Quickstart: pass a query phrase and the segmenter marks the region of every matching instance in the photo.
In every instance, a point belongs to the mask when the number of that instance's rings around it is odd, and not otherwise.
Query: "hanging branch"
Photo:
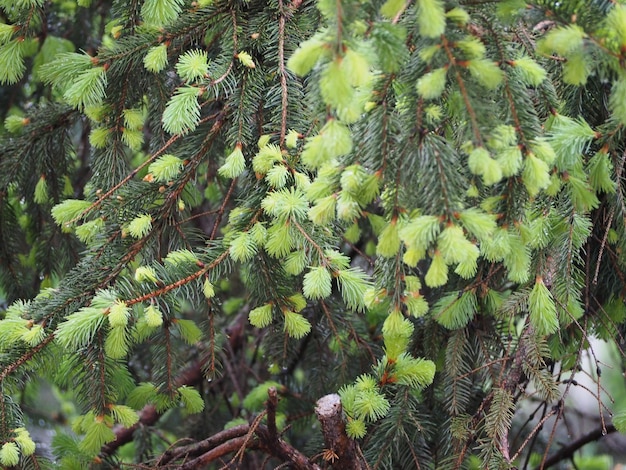
[[[562,461],[572,458],[575,452],[576,452],[589,443],[596,441],[609,434],[616,432],[616,427],[611,424],[604,427],[601,427],[592,431],[587,434],[580,437],[570,444],[561,448],[561,449],[543,462],[536,470],[544,470],[553,466]]]

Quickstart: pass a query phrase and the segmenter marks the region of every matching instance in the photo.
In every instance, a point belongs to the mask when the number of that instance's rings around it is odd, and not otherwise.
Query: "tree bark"
[[[339,395],[335,394],[329,394],[319,399],[316,405],[315,412],[322,427],[322,431],[327,450],[332,452],[331,457],[328,459],[333,463],[332,468],[338,470],[366,470],[368,466],[357,443],[346,434],[345,425],[342,414],[342,408]]]

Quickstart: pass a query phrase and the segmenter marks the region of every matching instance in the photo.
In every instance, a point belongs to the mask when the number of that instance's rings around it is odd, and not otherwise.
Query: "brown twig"
[[[540,470],[544,470],[564,460],[571,458],[574,454],[577,451],[587,444],[598,440],[606,435],[616,432],[615,426],[611,424],[603,428],[602,426],[587,434],[580,437],[570,444],[562,448],[550,457],[545,460],[537,469]]]

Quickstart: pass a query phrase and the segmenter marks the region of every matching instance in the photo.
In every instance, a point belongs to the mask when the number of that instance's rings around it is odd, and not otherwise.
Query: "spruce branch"
[[[143,409],[139,411],[139,421],[131,427],[124,427],[119,425],[114,428],[116,439],[108,444],[104,445],[100,453],[101,457],[111,455],[121,446],[133,440],[133,435],[137,429],[143,426],[153,426],[162,415],[156,409],[154,405],[146,405]],[[187,368],[176,378],[174,382],[176,386],[194,386],[199,384],[202,380],[203,375],[200,362],[195,362]]]
[[[282,0],[279,0],[279,20],[278,43],[278,55],[280,79],[281,91],[281,123],[279,144],[282,149],[287,131],[288,94],[287,83],[287,75],[285,65],[284,46],[285,48],[285,23],[286,19],[285,8]]]

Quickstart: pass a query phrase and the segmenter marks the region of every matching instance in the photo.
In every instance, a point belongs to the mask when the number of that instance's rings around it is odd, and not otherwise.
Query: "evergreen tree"
[[[9,468],[120,468],[140,464],[153,468],[370,468],[374,469],[547,468],[567,460],[588,443],[614,431],[626,432],[626,404],[602,377],[605,366],[590,343],[593,338],[623,352],[626,320],[626,210],[623,175],[626,147],[626,3],[619,0],[506,1],[448,0],[242,0],[230,2],[214,0],[0,0],[0,273],[0,287],[6,302],[0,323],[0,465]],[[567,446],[556,437],[574,411],[566,400],[586,373],[593,379],[599,429]],[[53,416],[32,408],[45,392],[59,396],[69,423],[57,422],[51,449],[35,443],[31,433],[38,416],[52,424]]]

